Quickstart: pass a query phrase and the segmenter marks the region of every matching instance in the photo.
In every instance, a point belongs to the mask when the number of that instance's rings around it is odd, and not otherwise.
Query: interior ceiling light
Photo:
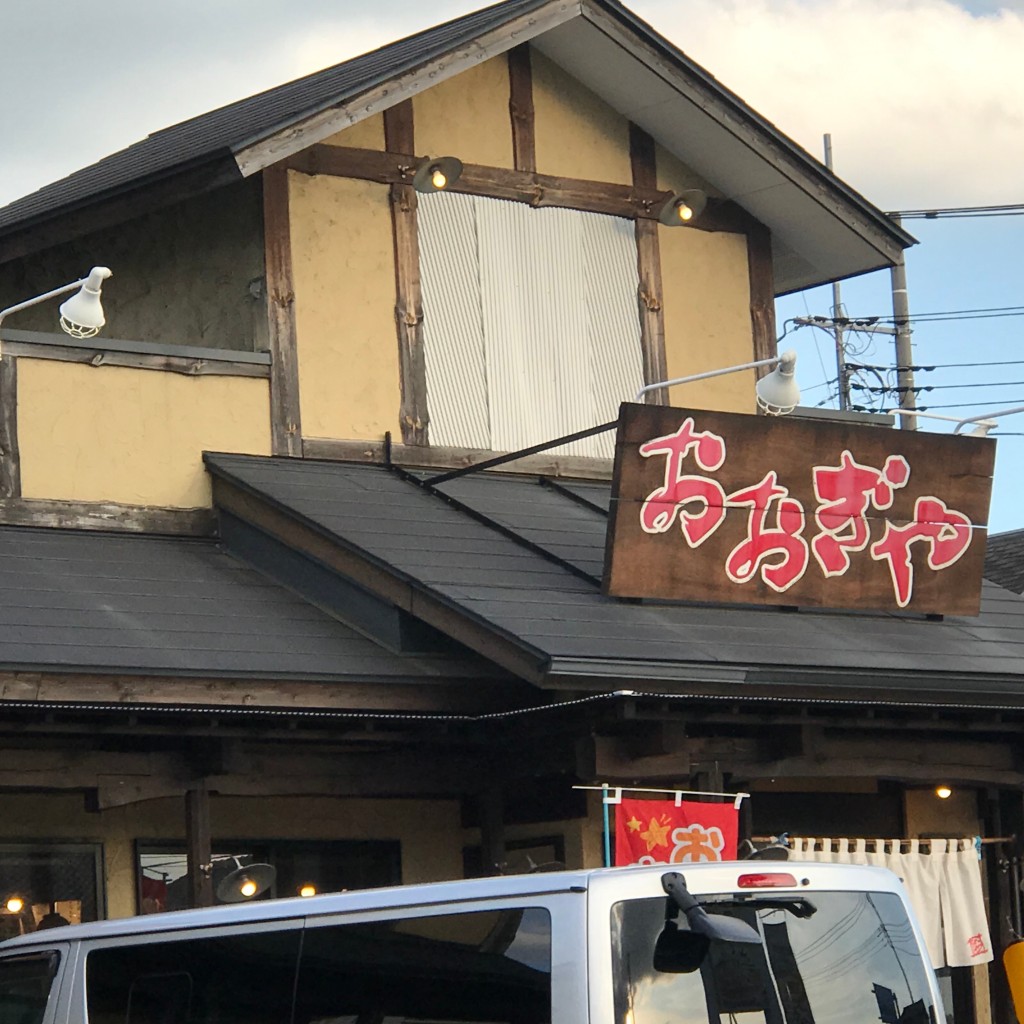
[[[708,199],[706,193],[698,189],[690,189],[673,195],[664,203],[659,212],[658,219],[661,224],[671,227],[684,226],[690,224],[699,217],[706,207]]]
[[[949,798],[952,794],[952,790],[949,786],[941,785],[936,788],[935,793],[937,797],[944,800]]]
[[[428,158],[420,163],[413,178],[413,185],[417,192],[428,193],[443,191],[456,182],[463,172],[463,164],[458,158],[451,156],[445,156],[436,158]]]

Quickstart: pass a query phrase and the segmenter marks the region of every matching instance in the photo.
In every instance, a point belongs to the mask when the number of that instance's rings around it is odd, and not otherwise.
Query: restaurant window
[[[628,219],[562,208],[535,209],[523,203],[444,192],[417,196],[429,437],[431,445],[512,451],[616,419],[620,402],[632,399],[643,383],[635,225]],[[582,456],[611,457],[615,436],[609,431],[555,450]]]
[[[216,903],[226,902],[216,895],[225,879],[256,865],[270,865],[269,884],[252,896],[252,900],[299,895],[342,891],[398,884],[401,880],[400,842],[388,840],[284,841],[224,840],[213,845],[213,885]],[[173,841],[138,841],[136,845],[136,871],[138,882],[138,907],[141,914],[189,908],[190,904],[186,844]]]
[[[98,844],[34,843],[0,843],[0,940],[58,925],[95,921],[103,916],[104,901],[102,883],[102,850]]]

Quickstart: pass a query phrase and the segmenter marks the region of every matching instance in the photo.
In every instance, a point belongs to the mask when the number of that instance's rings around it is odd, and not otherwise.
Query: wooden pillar
[[[518,171],[536,173],[535,130],[535,120],[532,81],[532,71],[529,44],[522,44],[509,51],[508,56],[510,87],[509,107],[511,120],[514,168]]]
[[[212,882],[212,840],[210,820],[209,792],[204,778],[186,793],[186,833],[190,903],[193,908],[213,906],[214,901]]]
[[[496,875],[501,873],[501,868],[506,860],[503,797],[500,787],[490,787],[479,795],[478,801],[481,841],[481,864],[484,875]]]
[[[267,311],[271,359],[271,438],[273,455],[301,457],[301,426],[294,285],[292,262],[287,168],[276,164],[262,171],[266,290]]]
[[[17,424],[18,389],[17,384],[17,361],[15,357],[3,354],[0,358],[0,498],[21,497],[20,460]]]
[[[775,312],[774,276],[770,230],[764,225],[755,221],[747,227],[747,239],[750,309],[754,360],[768,359],[777,355],[777,336]],[[770,372],[771,367],[763,367],[758,369],[758,377]]]
[[[404,445],[428,445],[428,420],[425,361],[423,342],[423,316],[418,244],[417,195],[411,184],[391,184],[390,195],[394,248],[396,295],[395,315],[398,338],[401,400],[400,405],[400,423]],[[415,154],[415,145],[412,100],[405,100],[384,112],[385,145],[388,152]]]
[[[658,233],[659,221],[638,217],[635,222],[639,284],[638,289],[638,306],[640,318],[644,384],[660,382],[668,378],[665,344],[663,293]],[[654,141],[646,132],[631,123],[629,131],[630,153],[633,186],[638,189],[657,190],[656,154]],[[648,393],[646,400],[648,404],[667,404],[667,392],[663,389]]]

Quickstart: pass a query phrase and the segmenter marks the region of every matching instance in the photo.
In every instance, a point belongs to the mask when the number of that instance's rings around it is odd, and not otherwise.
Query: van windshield
[[[892,893],[814,892],[786,898],[783,894],[762,898],[698,897],[708,912],[738,918],[750,924],[762,938],[760,944],[712,941],[704,947],[692,933],[680,937],[698,954],[659,955],[656,969],[654,951],[666,921],[666,899],[658,898],[620,902],[612,908],[616,1024],[875,1024],[929,1024],[937,1019],[929,985],[929,966],[919,948],[902,901]],[[678,932],[688,932],[684,914],[677,916]]]
[[[46,952],[0,959],[0,1024],[41,1024],[44,1017],[51,986],[59,960],[57,952]]]

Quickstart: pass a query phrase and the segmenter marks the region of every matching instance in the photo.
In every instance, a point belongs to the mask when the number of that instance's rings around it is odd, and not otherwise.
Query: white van
[[[747,861],[533,874],[260,902],[41,930],[0,943],[0,1024],[463,1024],[877,1024],[937,1024],[944,1019],[933,972],[899,879],[882,869],[844,865]]]

